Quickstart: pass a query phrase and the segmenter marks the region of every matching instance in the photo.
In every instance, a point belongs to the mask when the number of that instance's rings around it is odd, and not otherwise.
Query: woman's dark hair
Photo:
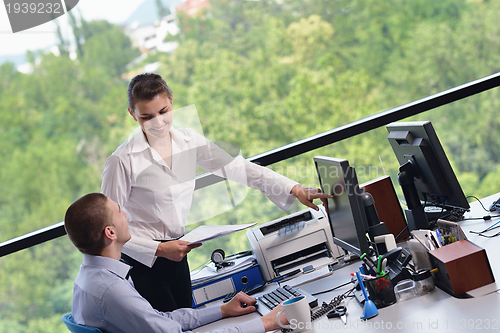
[[[128,106],[133,112],[135,104],[139,101],[149,101],[159,94],[165,94],[168,99],[172,102],[172,92],[166,83],[159,74],[152,73],[145,73],[135,76],[130,82],[128,88]]]

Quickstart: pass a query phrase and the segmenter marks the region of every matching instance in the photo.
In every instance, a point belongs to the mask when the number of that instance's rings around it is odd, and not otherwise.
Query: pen
[[[480,234],[488,231],[492,229],[494,228],[492,227],[494,227],[500,223],[500,221],[499,221],[495,223],[484,230],[479,232],[473,231],[468,231],[471,233]]]
[[[492,227],[493,227],[499,224],[500,222],[500,221],[499,221],[495,223],[486,229],[486,231],[488,231],[492,229]]]
[[[430,251],[429,247],[425,244],[424,243],[421,239],[412,232],[413,237],[428,251]]]
[[[379,255],[377,263],[377,275],[380,275],[382,272],[382,260],[383,256],[381,255]]]
[[[383,256],[381,255],[379,255],[378,263],[377,268],[377,277],[380,277],[386,275],[385,269],[387,264],[387,258],[383,258]]]
[[[428,234],[427,233],[424,235],[428,240],[430,249],[433,250],[437,248],[432,244],[432,243],[430,239]]]
[[[382,275],[385,275],[385,273],[387,262],[388,261],[387,258],[384,258],[382,262]]]
[[[362,274],[360,274],[361,277],[366,280],[376,279],[376,277],[374,276]],[[356,276],[356,274],[355,273],[351,273],[350,272],[351,276]]]
[[[367,257],[366,253],[360,256],[360,257],[371,270],[376,274],[377,270],[374,263]]]
[[[439,245],[440,247],[444,245],[444,239],[441,233],[437,228],[435,231]]]
[[[367,274],[365,273],[369,272],[369,270],[366,264],[364,262],[361,266],[360,264],[359,270],[361,274]]]
[[[435,247],[438,248],[440,247],[435,237],[434,236],[434,235],[431,230],[431,234],[430,237]]]

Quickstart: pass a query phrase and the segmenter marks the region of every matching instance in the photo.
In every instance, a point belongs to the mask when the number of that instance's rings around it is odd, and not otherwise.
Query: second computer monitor
[[[346,250],[360,256],[364,253],[369,253],[369,245],[366,235],[368,229],[368,225],[364,208],[360,195],[364,192],[359,187],[356,174],[355,169],[349,166],[349,162],[344,159],[340,159],[322,156],[316,156],[314,160],[322,192],[335,196],[327,201],[327,207],[328,217],[332,231],[334,243]]]
[[[445,207],[458,208],[465,210],[469,209],[469,204],[464,194],[442,146],[430,121],[424,121],[420,122],[408,122],[392,123],[386,126],[389,133],[388,139],[401,166],[408,164],[409,168],[413,175],[413,179],[416,190],[421,200],[430,205]]]

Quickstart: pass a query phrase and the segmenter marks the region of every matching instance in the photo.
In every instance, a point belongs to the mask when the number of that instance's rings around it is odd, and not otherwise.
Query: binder
[[[263,282],[263,279],[258,264],[256,263],[251,266],[243,269],[239,271],[235,271],[231,274],[220,277],[216,277],[206,282],[192,286],[192,296],[193,300],[192,307],[195,308],[209,302],[222,298],[232,292],[240,290],[246,287],[250,287]]]

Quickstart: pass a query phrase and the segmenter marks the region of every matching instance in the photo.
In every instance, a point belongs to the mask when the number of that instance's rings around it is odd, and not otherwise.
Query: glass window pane
[[[66,330],[60,318],[63,314],[71,312],[74,279],[77,274],[82,260],[82,256],[68,239],[67,235],[37,246],[0,258],[0,332],[62,332]]]
[[[69,29],[68,13],[57,20],[61,34],[51,33],[57,47],[50,52],[32,50],[26,56],[23,66],[0,60],[0,242],[63,221],[66,208],[81,195],[100,190],[103,167],[108,157],[138,126],[127,110],[127,84],[136,73],[153,70],[163,76],[173,91],[175,110],[195,104],[200,123],[177,126],[199,126],[206,137],[245,157],[250,157],[419,99],[497,72],[499,60],[498,1],[468,0],[415,1],[357,0],[325,0],[235,1],[210,0],[210,6],[200,6],[196,15],[179,8],[175,11],[151,5],[147,17],[167,16],[157,27],[168,35],[141,34],[143,26],[127,19],[128,28],[101,20],[93,20],[98,13],[83,20],[75,13],[74,30]],[[61,328],[60,315],[70,310],[72,284],[82,258],[65,236],[51,242],[0,258],[0,332],[47,332]],[[498,88],[421,114],[406,120],[431,120],[466,195],[481,197],[500,191],[500,150],[497,139],[499,99]],[[397,180],[398,163],[387,141],[387,132],[384,127],[275,164],[270,168],[307,186],[318,187],[318,181],[311,157],[319,155],[347,158],[357,169],[360,183],[388,174],[402,200]],[[202,223],[223,224],[263,223],[306,208],[296,202],[288,212],[283,212],[256,190],[239,188],[224,182],[196,193],[188,231]],[[213,249],[222,248],[229,254],[249,249],[244,232],[208,242],[188,255],[192,270],[207,262]],[[14,45],[2,39],[5,34],[0,34],[0,45]],[[156,40],[169,49],[152,47]],[[214,193],[225,193],[214,203]],[[122,6],[139,6],[136,1]],[[86,6],[82,0],[75,8]]]

